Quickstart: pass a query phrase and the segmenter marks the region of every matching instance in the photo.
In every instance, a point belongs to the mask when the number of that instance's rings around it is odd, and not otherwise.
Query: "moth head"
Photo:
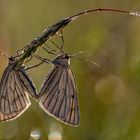
[[[10,64],[14,64],[16,59],[14,58],[16,57],[11,56],[13,57],[9,57],[9,62]]]
[[[58,56],[53,60],[52,59],[52,64],[57,65],[66,66],[70,65],[70,56],[67,54],[62,54]]]
[[[9,59],[9,65],[13,65],[15,68],[16,69],[24,69],[26,67],[22,64],[18,65],[17,61],[17,57],[12,56],[12,57],[7,58]]]
[[[68,60],[70,57],[68,54],[62,54],[58,56],[54,59],[64,59]]]

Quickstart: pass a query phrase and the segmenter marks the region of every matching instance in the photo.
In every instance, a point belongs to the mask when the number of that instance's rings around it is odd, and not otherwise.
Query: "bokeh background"
[[[77,128],[68,126],[57,121],[42,111],[37,102],[31,99],[32,104],[28,110],[20,117],[13,121],[4,123],[0,123],[0,140],[79,140],[140,140],[140,38],[140,17],[137,17],[124,14],[114,13],[94,13],[83,17],[69,25],[63,30],[65,44],[64,45],[64,50],[70,54],[76,53],[82,51],[84,52],[81,57],[89,58],[100,65],[100,67],[90,63],[73,59],[71,60],[71,64],[77,83],[80,108],[81,118],[81,124]],[[86,9],[101,8],[115,8],[125,10],[140,11],[140,1],[138,0],[89,0],[42,0],[38,1],[34,0],[0,0],[0,51],[5,52],[10,56],[15,55],[17,49],[22,48],[30,42],[46,28],[66,17]],[[45,76],[50,70],[51,66],[45,64],[37,68],[29,70],[29,72],[38,90],[39,90]],[[0,55],[0,77],[8,64],[8,59],[2,55]],[[39,52],[46,57],[51,57],[45,52]],[[33,60],[30,65],[35,64],[38,60]]]

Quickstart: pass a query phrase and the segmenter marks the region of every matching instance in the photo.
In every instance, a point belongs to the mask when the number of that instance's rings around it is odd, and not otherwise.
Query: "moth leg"
[[[33,68],[37,67],[44,63],[43,61],[35,65],[28,67],[25,69],[23,70],[26,71]]]
[[[42,47],[48,53],[56,56],[56,50],[54,50],[52,49],[45,43],[45,45],[47,48],[44,47]],[[48,48],[48,49],[47,49]],[[48,50],[49,49],[49,50]]]
[[[34,55],[34,57],[35,57],[40,60],[41,60],[41,62],[35,65],[28,67],[25,69],[23,70],[26,71],[33,68],[37,67],[44,63],[44,62],[49,63],[52,61],[46,58],[44,58],[38,55]]]
[[[64,38],[62,30],[60,30],[60,34],[57,35],[61,37],[61,45],[59,47],[60,50],[64,49],[63,48],[64,42]]]
[[[60,51],[58,52],[65,53],[62,51],[64,43],[64,39],[63,34],[61,29],[59,36],[61,37],[61,45],[57,45],[55,42],[50,39],[50,42]]]
[[[62,42],[60,48],[62,50],[64,43],[64,38],[62,30],[61,31],[61,40]]]

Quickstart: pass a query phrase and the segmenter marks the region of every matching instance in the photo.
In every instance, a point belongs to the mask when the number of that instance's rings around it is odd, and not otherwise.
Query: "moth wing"
[[[65,123],[73,125],[78,125],[80,120],[79,113],[78,99],[76,93],[76,86],[72,71],[71,71],[70,67],[67,67],[55,66],[53,70],[50,72],[45,81],[43,85],[39,94],[41,96],[42,96],[40,100],[40,105],[45,112],[59,120],[64,122]]]
[[[37,94],[36,89],[32,81],[25,71],[23,70],[22,70],[18,71],[18,72],[20,79],[24,85],[24,86],[26,89],[28,94],[32,97],[36,99],[37,98]]]
[[[33,91],[35,95],[35,91],[36,90],[32,89],[32,85],[30,80],[26,74],[22,71],[18,70],[20,71],[15,70],[9,65],[6,69],[2,77],[0,87],[0,121],[7,121],[15,119],[21,115],[30,105],[31,104],[29,99],[28,92],[29,94],[32,90]]]
[[[80,114],[78,100],[77,93],[75,92],[77,92],[75,80],[71,69],[70,68],[69,66],[67,73],[68,71],[68,78],[67,91],[70,96],[69,99],[70,97],[70,110],[67,116],[63,121],[64,121],[69,124],[77,126],[78,124],[79,126],[80,120]]]

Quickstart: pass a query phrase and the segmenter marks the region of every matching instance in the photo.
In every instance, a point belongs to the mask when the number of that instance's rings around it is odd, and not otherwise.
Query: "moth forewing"
[[[22,70],[18,71],[19,73],[20,79],[22,82],[22,84],[23,82],[28,94],[32,97],[36,99],[37,95],[36,89],[30,77],[27,73],[26,70],[25,72],[23,68]]]
[[[9,64],[7,68],[5,70],[2,76],[0,86],[0,121],[9,121],[15,119],[21,115],[30,105],[31,104],[29,98],[28,94],[32,95],[36,95],[35,87],[33,85],[30,79],[26,74],[24,71],[24,67],[20,65],[18,66],[15,65],[15,59],[13,59],[9,58]]]
[[[76,81],[73,73],[70,67],[69,66],[68,74],[69,72],[69,77],[71,80],[71,86],[73,86],[72,90],[73,88],[73,92],[70,92],[74,94],[71,94],[71,100],[72,104],[71,111],[73,114],[75,118],[74,124],[77,125],[79,125],[80,121],[80,113],[79,104],[77,92],[78,91],[77,88]],[[70,81],[69,79],[68,81]],[[67,118],[68,120],[68,117]],[[72,119],[71,120],[72,122]]]
[[[75,126],[79,125],[80,119],[79,109],[78,102],[76,85],[73,74],[69,65],[69,59],[68,55],[66,55],[62,54],[54,59],[53,61],[52,59],[52,65],[53,63],[54,67],[48,75],[43,84],[40,93],[38,94],[42,96],[40,96],[40,101],[39,103],[42,109],[51,116],[52,116],[58,120],[67,124]]]

